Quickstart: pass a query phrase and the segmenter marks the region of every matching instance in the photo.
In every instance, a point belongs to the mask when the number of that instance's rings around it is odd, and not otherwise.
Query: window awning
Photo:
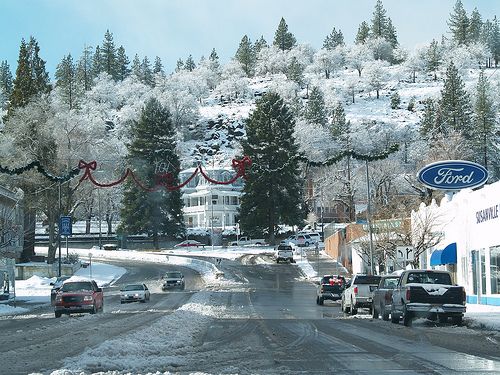
[[[441,250],[436,250],[432,253],[430,261],[430,265],[433,266],[449,264],[457,264],[457,247],[456,243],[451,243]]]

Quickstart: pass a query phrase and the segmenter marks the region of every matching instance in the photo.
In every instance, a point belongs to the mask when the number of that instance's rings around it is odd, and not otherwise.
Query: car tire
[[[317,296],[316,300],[316,304],[319,305],[319,296]]]
[[[56,311],[55,314],[55,318],[60,318],[62,314],[61,312]]]
[[[399,316],[395,311],[394,309],[391,309],[390,318],[392,323],[397,324],[399,324],[400,317]]]
[[[371,308],[372,317],[373,319],[377,319],[378,321],[379,317],[379,314],[375,306],[373,304]]]
[[[96,306],[94,303],[93,308],[90,312],[90,314],[96,314],[97,310]]]
[[[382,311],[382,319],[385,321],[389,321],[389,312],[386,311],[385,308]]]
[[[121,305],[122,304],[126,303],[124,301],[120,301]]]
[[[463,322],[463,317],[461,316],[453,316],[452,319],[452,324],[457,326],[461,326]]]
[[[354,304],[352,300],[351,299],[350,314],[352,315],[356,315],[357,313],[357,309]]]
[[[324,298],[323,297],[319,297],[319,305],[324,305]]]
[[[442,314],[438,314],[438,319],[440,324],[444,324],[448,322],[448,316]]]
[[[413,313],[406,310],[406,305],[403,309],[403,322],[404,326],[409,327],[411,327],[413,319]]]

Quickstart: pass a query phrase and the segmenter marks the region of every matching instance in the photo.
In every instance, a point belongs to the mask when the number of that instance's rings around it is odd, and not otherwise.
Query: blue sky
[[[299,42],[309,43],[316,48],[320,48],[325,37],[334,27],[341,29],[348,44],[352,44],[360,22],[370,20],[376,0],[200,0],[0,0],[0,60],[7,60],[13,72],[16,68],[20,40],[32,35],[38,40],[43,58],[52,77],[56,67],[64,55],[71,53],[76,61],[85,45],[95,46],[101,44],[107,28],[112,32],[117,46],[123,45],[130,59],[137,53],[141,58],[147,55],[152,62],[157,54],[162,60],[167,71],[172,71],[178,58],[184,59],[192,53],[196,63],[202,55],[208,56],[214,47],[222,61],[226,62],[234,55],[242,37],[246,34],[254,41],[262,35],[271,43],[280,18],[284,17],[291,31]],[[448,32],[447,22],[456,0],[383,0],[384,6],[396,27],[400,43],[407,48],[417,44],[427,42]],[[500,0],[461,0],[468,13],[477,7],[484,19],[500,15]]]

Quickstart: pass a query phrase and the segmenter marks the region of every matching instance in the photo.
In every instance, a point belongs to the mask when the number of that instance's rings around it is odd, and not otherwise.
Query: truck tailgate
[[[419,303],[442,304],[462,304],[464,297],[463,287],[439,285],[409,285],[410,295],[410,303]]]

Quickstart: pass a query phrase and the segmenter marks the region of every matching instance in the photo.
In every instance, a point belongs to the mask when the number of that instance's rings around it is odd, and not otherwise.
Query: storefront
[[[435,202],[428,206],[422,205],[418,211],[413,213],[413,219],[417,216],[431,218],[433,231],[442,233],[441,241],[426,253],[421,259],[421,266],[428,268],[445,269],[451,271],[457,284],[465,286],[467,294],[467,302],[494,305],[500,305],[500,181],[477,190],[466,189],[444,198],[438,206]]]

